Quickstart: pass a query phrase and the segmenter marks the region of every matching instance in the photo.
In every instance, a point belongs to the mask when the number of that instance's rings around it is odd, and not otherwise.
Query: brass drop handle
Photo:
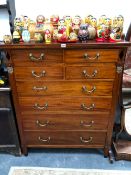
[[[43,123],[38,120],[36,120],[36,124],[41,127],[44,127],[48,125],[49,123],[49,121],[48,120],[44,122]]]
[[[32,89],[33,90],[39,91],[43,91],[47,90],[47,86],[39,87],[34,86]]]
[[[80,137],[80,141],[83,143],[88,143],[92,142],[93,138],[94,137],[89,137],[89,139],[87,140],[82,137]]]
[[[82,72],[86,79],[87,78],[92,78],[96,76],[98,72],[97,70],[94,70],[92,74],[93,75],[89,75],[86,70],[83,70]]]
[[[46,139],[44,139],[39,136],[38,139],[39,141],[44,142],[48,142],[52,139],[49,137]]]
[[[94,121],[93,120],[87,124],[87,123],[81,120],[80,123],[82,126],[88,127],[92,127],[94,123]]]
[[[36,58],[35,55],[34,57],[32,53],[29,53],[29,57],[31,61],[39,61],[43,60],[45,55],[44,54],[43,52],[42,54],[41,52],[40,57]]]
[[[85,93],[89,94],[93,93],[96,89],[96,87],[94,85],[91,90],[88,90],[86,86],[82,86],[82,91],[87,92]]]
[[[97,52],[95,57],[90,57],[86,52],[83,56],[85,60],[89,59],[90,60],[94,60],[99,58],[100,56],[99,52],[98,54]]]
[[[44,77],[46,73],[46,71],[44,70],[39,74],[37,74],[33,69],[32,72],[31,72],[33,77],[38,78]]]
[[[46,102],[44,106],[41,106],[37,103],[35,103],[34,107],[37,109],[42,110],[46,110],[48,108],[48,104]]]
[[[91,110],[93,110],[95,106],[95,104],[91,104],[88,108],[85,104],[81,104],[81,108],[86,111]]]

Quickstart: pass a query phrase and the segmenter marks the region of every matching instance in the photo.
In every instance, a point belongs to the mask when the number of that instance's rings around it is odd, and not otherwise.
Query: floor
[[[29,149],[28,154],[28,156],[14,157],[16,156],[5,153],[0,152],[0,175],[8,175],[9,170],[11,166],[26,166],[53,167],[67,168],[94,169],[110,169],[127,170],[131,170],[131,161],[125,161],[121,160],[119,161],[114,161],[114,163],[113,164],[109,163],[109,162],[108,158],[104,158],[102,150],[94,149]]]

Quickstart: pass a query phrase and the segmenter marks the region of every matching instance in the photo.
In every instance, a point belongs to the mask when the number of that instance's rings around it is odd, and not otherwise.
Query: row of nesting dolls
[[[88,15],[84,20],[78,15],[77,15],[73,18],[70,17],[72,16],[67,15],[60,19],[58,15],[51,15],[50,20],[46,19],[43,15],[38,15],[35,22],[31,20],[26,16],[22,16],[18,18],[15,18],[14,22],[14,26],[13,41],[15,42],[19,42],[21,38],[24,42],[29,42],[31,39],[37,42],[42,42],[44,41],[48,43],[54,41],[59,41],[63,42],[70,41],[77,41],[78,39],[81,41],[86,41],[89,39],[95,39],[98,41],[103,41],[107,40],[114,41],[120,41],[122,36],[124,19],[122,15],[117,16],[112,19],[111,19],[105,16],[107,15],[102,15],[98,20],[94,17],[92,15]]]

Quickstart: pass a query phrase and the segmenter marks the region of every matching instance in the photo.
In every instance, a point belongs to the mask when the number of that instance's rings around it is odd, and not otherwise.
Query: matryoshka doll
[[[72,20],[72,28],[74,32],[78,35],[78,32],[80,28],[81,21],[81,17],[78,15],[76,15]]]
[[[44,36],[46,44],[47,43],[51,43],[51,33],[49,29],[46,29],[45,32],[45,36]]]
[[[30,32],[30,39],[34,39],[35,32],[36,26],[36,22],[31,20],[28,27],[28,31]]]
[[[29,33],[28,29],[24,29],[22,33],[22,40],[25,42],[30,42],[30,31]]]
[[[99,24],[97,27],[97,36],[96,41],[102,41],[102,43],[105,39],[104,37],[105,35],[105,24]]]
[[[62,18],[65,20],[66,28],[66,33],[68,37],[69,37],[69,36],[72,31],[72,20],[71,16],[67,15]]]
[[[90,19],[90,25],[88,26],[89,38],[90,39],[94,39],[96,37],[97,23],[97,19],[93,17],[93,18]]]
[[[18,31],[16,29],[13,33],[13,43],[19,43],[20,41],[20,37],[21,37]]]
[[[18,31],[21,36],[22,32],[24,25],[22,21],[22,17],[16,17],[14,20],[14,31]]]
[[[86,42],[89,37],[88,26],[87,24],[81,24],[80,27],[78,34],[78,37],[80,41],[85,42]]]
[[[110,41],[112,42],[116,42],[121,41],[122,36],[123,26],[124,19],[120,14],[119,16],[114,18],[113,21],[113,23],[111,28],[110,37]]]
[[[107,15],[104,15],[100,16],[97,27],[97,36],[96,41],[101,41],[101,42],[105,41],[105,34],[106,28],[105,21],[107,17],[105,16]]]
[[[28,28],[28,26],[30,22],[30,20],[28,16],[21,16],[23,25],[23,29]]]
[[[57,42],[58,36],[58,29],[54,29],[53,32],[53,38],[52,36],[53,42]]]
[[[59,19],[58,26],[58,33],[61,34],[65,33],[66,31],[66,26],[65,19]]]
[[[45,17],[42,15],[38,15],[36,19],[36,32],[41,32],[43,35],[44,31],[44,27]]]
[[[12,36],[10,35],[4,35],[3,38],[4,43],[7,44],[11,44],[12,42]]]
[[[110,36],[111,26],[111,19],[110,18],[106,18],[104,21],[105,27],[105,31],[104,38],[105,40],[109,40]]]
[[[70,41],[75,42],[78,40],[77,34],[75,32],[71,32],[69,36]]]
[[[50,18],[50,22],[51,22],[54,28],[55,29],[59,28],[58,27],[59,16],[57,15],[52,15]]]

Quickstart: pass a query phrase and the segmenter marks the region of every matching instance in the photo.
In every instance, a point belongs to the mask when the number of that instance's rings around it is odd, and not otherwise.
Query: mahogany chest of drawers
[[[29,44],[7,45],[2,47],[8,52],[9,59],[8,64],[8,69],[10,77],[10,81],[12,88],[15,107],[22,148],[24,154],[26,154],[29,147],[46,148],[103,148],[105,156],[110,156],[112,133],[115,115],[115,110],[119,99],[124,59],[127,48],[130,44],[128,42],[114,43],[103,43],[90,42],[86,43],[61,44],[59,43],[45,44],[35,44],[31,43]]]

